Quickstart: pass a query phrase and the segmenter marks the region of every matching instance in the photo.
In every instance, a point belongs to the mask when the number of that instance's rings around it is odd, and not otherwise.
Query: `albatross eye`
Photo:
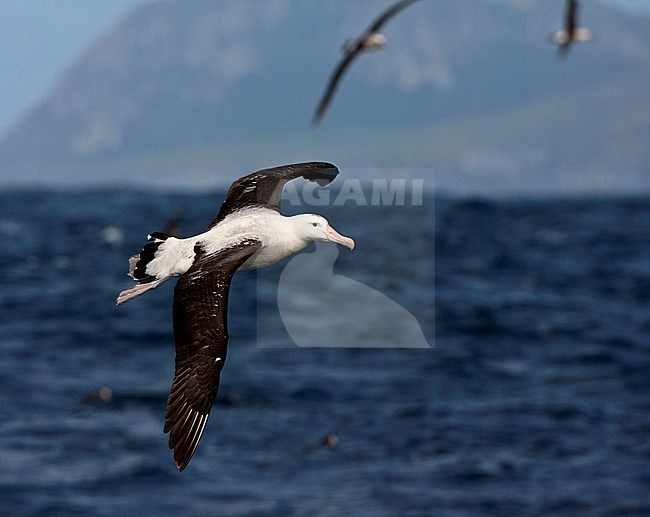
[[[317,227],[319,224],[315,222],[313,223],[312,224],[313,227]]]

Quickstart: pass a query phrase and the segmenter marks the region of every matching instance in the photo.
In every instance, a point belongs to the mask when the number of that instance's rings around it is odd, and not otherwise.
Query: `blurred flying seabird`
[[[386,44],[386,38],[383,34],[379,32],[381,28],[389,19],[408,6],[418,0],[401,0],[382,13],[359,38],[349,40],[343,48],[345,54],[330,78],[329,82],[312,120],[312,124],[318,124],[322,118],[345,71],[352,61],[362,52],[378,49],[382,47]]]
[[[137,281],[136,285],[121,292],[117,300],[118,306],[156,287],[173,276],[180,276],[174,292],[173,322],[176,351],[175,374],[166,407],[164,433],[170,433],[169,445],[174,451],[174,459],[180,471],[185,469],[197,448],[217,393],[221,373],[226,357],[228,337],[227,324],[227,306],[230,284],[235,271],[264,268],[298,252],[314,241],[329,241],[354,249],[354,241],[337,233],[323,216],[304,214],[287,217],[279,213],[283,186],[289,181],[301,177],[325,186],[335,179],[339,171],[333,164],[318,162],[308,162],[261,170],[239,179],[232,184],[218,214],[205,233],[183,239],[156,232],[149,236],[150,243],[145,246],[140,254],[132,256],[129,261],[129,275]]]
[[[329,431],[323,436],[302,448],[293,458],[292,464],[301,460],[306,456],[317,450],[325,448],[326,449],[332,449],[338,446],[340,440],[339,435],[352,421],[355,415],[353,415],[342,418],[336,425],[336,426]]]
[[[565,15],[565,25],[564,29],[557,31],[552,35],[552,41],[558,45],[558,55],[563,56],[567,54],[573,42],[585,42],[593,39],[593,33],[587,28],[578,27],[577,23],[579,5],[577,0],[567,0]]]

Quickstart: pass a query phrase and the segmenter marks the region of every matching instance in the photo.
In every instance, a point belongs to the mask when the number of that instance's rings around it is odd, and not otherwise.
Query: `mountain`
[[[421,168],[443,188],[480,191],[650,189],[650,95],[650,17],[623,14],[595,2],[583,2],[581,21],[598,35],[593,43],[576,45],[566,59],[558,59],[548,35],[561,25],[563,1],[489,0],[478,2],[451,0],[420,0],[386,25],[387,48],[359,58],[349,70],[320,128],[309,127],[310,117],[347,38],[358,35],[390,1],[222,0],[162,0],[141,4],[96,43],[67,71],[51,94],[16,125],[0,143],[0,182],[13,182],[226,182],[239,172],[300,160],[325,159],[347,167]]]

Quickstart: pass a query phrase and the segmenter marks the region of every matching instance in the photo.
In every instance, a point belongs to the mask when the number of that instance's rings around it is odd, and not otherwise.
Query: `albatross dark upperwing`
[[[251,205],[264,207],[279,211],[283,186],[288,182],[301,177],[317,183],[321,186],[325,186],[335,179],[339,172],[336,166],[330,163],[320,162],[308,162],[281,166],[260,170],[235,181],[231,186],[217,216],[208,227],[213,227],[231,213]]]
[[[568,0],[565,17],[565,29],[568,34],[570,39],[572,39],[574,33],[577,25],[578,0]]]
[[[166,407],[164,433],[170,432],[169,447],[174,450],[174,459],[180,471],[184,470],[197,448],[217,393],[221,373],[226,357],[228,337],[227,326],[227,309],[229,289],[232,277],[239,267],[262,246],[257,240],[244,240],[235,246],[223,249],[211,255],[206,255],[199,244],[195,248],[196,258],[191,268],[180,277],[174,292],[173,321],[176,350],[175,374]]]
[[[392,17],[400,11],[416,1],[418,0],[401,0],[395,4],[390,7],[377,18],[371,25],[368,30],[368,33],[376,32],[380,30],[383,25]]]
[[[577,0],[567,0],[564,24],[564,31],[559,31],[556,35],[556,43],[558,43],[558,56],[565,56],[568,52],[574,40],[577,23],[577,18],[578,4]]]
[[[312,124],[318,124],[322,118],[334,94],[344,72],[353,60],[361,51],[361,47],[360,45],[351,51],[347,51],[345,56],[340,62],[336,69],[331,76],[326,89],[313,117]]]

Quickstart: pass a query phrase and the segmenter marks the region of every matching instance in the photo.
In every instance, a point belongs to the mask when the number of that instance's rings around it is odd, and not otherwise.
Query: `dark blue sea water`
[[[386,348],[295,348],[274,311],[272,280],[280,266],[261,279],[253,272],[235,276],[230,309],[230,348],[218,398],[197,454],[183,474],[178,474],[162,431],[165,402],[173,372],[174,350],[170,318],[173,282],[117,309],[113,303],[118,292],[131,284],[125,273],[129,255],[140,250],[148,231],[163,230],[170,217],[181,213],[183,235],[201,232],[216,212],[222,196],[122,191],[39,191],[0,192],[0,307],[0,512],[10,515],[460,515],[649,515],[650,509],[650,206],[649,199],[615,200],[490,201],[424,198],[423,206],[352,206],[321,208],[338,230],[357,239],[357,250],[339,253],[334,272],[383,293],[415,317],[432,349]],[[85,398],[104,385],[114,392],[110,404],[90,405]],[[339,439],[335,446],[320,446],[320,440],[331,432]],[[314,310],[314,328],[321,328],[328,316]],[[366,307],[359,306],[358,321],[373,318]],[[258,322],[270,320],[261,333]]]

